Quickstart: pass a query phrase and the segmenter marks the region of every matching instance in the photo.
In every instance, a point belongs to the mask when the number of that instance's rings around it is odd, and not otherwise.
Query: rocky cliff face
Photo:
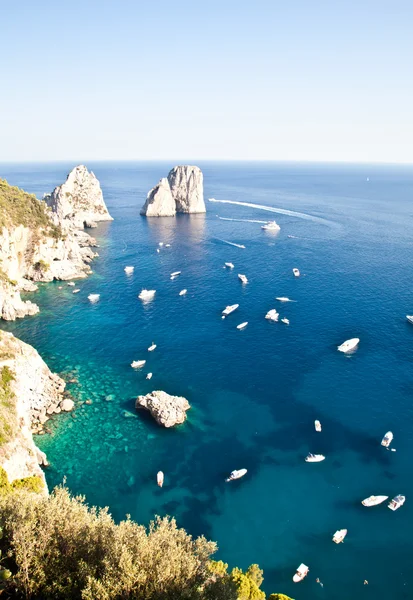
[[[93,226],[95,222],[112,220],[104,201],[100,184],[93,172],[89,172],[87,168],[83,165],[78,165],[69,174],[65,183],[55,188],[52,193],[43,197],[46,203],[57,217],[58,221],[64,228],[72,226],[79,228]]]
[[[11,333],[0,332],[0,391],[2,398],[0,413],[0,464],[5,470],[10,482],[33,475],[38,475],[45,481],[43,472],[39,465],[48,463],[45,454],[38,449],[33,441],[32,432],[39,428],[48,419],[51,414],[60,412],[65,401],[63,395],[65,384],[61,378],[51,372],[35,349],[14,337]]]
[[[164,178],[149,192],[145,203],[141,210],[141,214],[147,216],[173,216],[177,213],[205,213],[206,211],[203,195],[203,175],[199,167],[193,166],[185,165],[175,167],[168,173],[168,179]]]

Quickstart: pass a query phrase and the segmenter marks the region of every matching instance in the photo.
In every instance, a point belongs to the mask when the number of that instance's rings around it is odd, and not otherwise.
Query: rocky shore
[[[171,395],[163,391],[154,391],[146,395],[138,396],[135,403],[136,409],[144,409],[149,411],[158,424],[166,428],[172,427],[182,423],[186,420],[186,411],[190,409],[190,404],[186,398]]]

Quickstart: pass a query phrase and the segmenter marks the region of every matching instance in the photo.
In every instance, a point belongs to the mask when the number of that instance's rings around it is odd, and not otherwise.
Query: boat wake
[[[230,245],[233,246],[240,248],[245,249],[245,245],[239,244],[224,240],[219,239],[219,241]]]
[[[223,203],[236,205],[248,207],[266,211],[274,213],[282,214],[303,219],[321,223],[328,225],[335,225],[334,223],[326,219],[305,213],[298,212],[280,208],[257,204],[245,202],[229,200],[222,200],[211,198],[209,202]]]
[[[266,224],[267,222],[268,221],[257,220],[243,219],[229,218],[221,217],[217,215],[218,219],[223,220],[229,221],[244,222],[255,223],[262,224]]]

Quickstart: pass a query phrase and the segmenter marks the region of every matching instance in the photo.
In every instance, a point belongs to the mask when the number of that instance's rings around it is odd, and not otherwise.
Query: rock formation
[[[148,410],[157,422],[159,424],[167,428],[183,423],[186,419],[186,412],[190,407],[189,402],[183,397],[172,396],[163,391],[154,391],[144,396],[139,396],[136,401],[135,405],[137,409],[142,408]]]
[[[177,213],[205,213],[206,211],[203,195],[203,175],[199,167],[193,166],[185,165],[175,167],[168,173],[168,179],[164,178],[149,192],[145,203],[141,210],[141,215],[152,216],[173,216]]]
[[[95,226],[95,222],[112,220],[104,201],[100,184],[93,172],[89,172],[87,168],[83,165],[74,167],[67,177],[66,182],[55,188],[51,194],[45,196],[44,200],[58,218],[58,222],[65,228],[68,226],[73,226],[77,228],[90,227]]]
[[[39,430],[53,412],[59,413],[64,402],[63,395],[65,384],[61,378],[52,373],[34,348],[14,337],[11,333],[0,332],[0,392],[3,400],[0,412],[0,427],[2,434],[2,438],[0,442],[0,464],[6,472],[10,482],[33,475],[38,475],[45,481],[43,472],[38,464],[47,464],[46,455],[35,446],[31,432]],[[3,427],[6,422],[8,427]]]

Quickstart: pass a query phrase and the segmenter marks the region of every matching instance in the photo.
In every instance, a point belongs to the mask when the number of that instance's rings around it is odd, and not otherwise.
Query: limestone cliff
[[[38,449],[33,441],[32,432],[39,428],[54,412],[60,412],[64,404],[63,395],[65,384],[61,378],[51,372],[35,349],[14,337],[11,333],[0,332],[0,465],[6,472],[10,482],[33,475],[38,475],[45,481],[43,472],[39,465],[48,463],[45,454]]]
[[[65,183],[55,188],[51,194],[45,196],[44,200],[57,217],[60,224],[66,229],[66,225],[78,228],[93,226],[95,222],[112,220],[104,201],[100,184],[93,172],[89,172],[87,168],[83,165],[78,165],[68,175]]]
[[[145,203],[141,210],[141,214],[147,216],[173,216],[177,213],[205,213],[206,211],[203,195],[203,175],[199,167],[193,166],[185,165],[175,167],[168,173],[168,179],[164,178],[149,192]]]

